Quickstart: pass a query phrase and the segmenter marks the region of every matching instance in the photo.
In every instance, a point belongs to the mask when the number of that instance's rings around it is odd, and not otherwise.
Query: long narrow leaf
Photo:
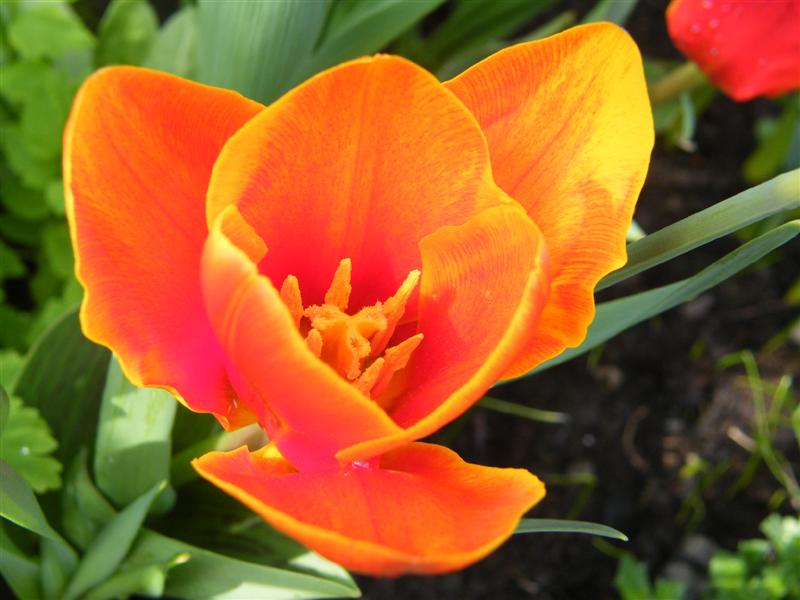
[[[751,224],[776,214],[800,208],[800,168],[774,178],[657,231],[628,246],[628,262],[624,267],[610,274],[599,283],[597,290],[606,288],[634,275]]]
[[[743,245],[693,276],[675,283],[623,298],[598,305],[595,318],[589,329],[585,341],[576,348],[569,349],[522,377],[538,372],[576,357],[588,351],[628,328],[690,300],[734,275],[760,259],[768,253],[795,237],[800,231],[800,219],[787,223]]]
[[[297,66],[309,60],[324,25],[330,5],[330,0],[317,0],[310,2],[299,0],[287,0],[224,2],[216,0],[200,0],[198,6],[199,28],[199,50],[198,77],[201,82],[234,89],[251,98],[268,104],[300,81]]]
[[[219,554],[145,529],[125,566],[134,567],[158,561],[165,561],[179,554],[190,554],[189,560],[171,570],[168,575],[165,593],[171,596],[184,598],[269,598],[273,600],[310,598],[357,597],[361,594],[352,580],[340,578],[327,578],[244,561]]]
[[[39,594],[39,566],[35,561],[24,554],[18,549],[0,524],[0,574],[18,598],[36,598]]]
[[[339,19],[335,11],[346,5],[342,4],[336,5],[329,26],[326,30],[319,45],[306,64],[300,68],[299,78],[303,79],[340,62],[380,50],[418,21],[442,4],[445,0],[416,0],[412,2],[405,0],[360,0],[347,6],[347,13]]]
[[[569,520],[545,519],[522,519],[514,533],[516,534],[539,533],[574,533],[592,535],[625,541],[629,540],[627,536],[621,532],[611,527],[604,525],[590,522]]]
[[[25,480],[9,465],[5,462],[0,460],[0,516],[18,525],[43,537],[61,541],[61,537],[49,524],[32,490]]]
[[[177,403],[167,391],[154,388],[138,388],[127,380],[116,358],[112,358],[103,395],[95,445],[94,474],[98,486],[117,506],[125,506],[159,482],[169,478],[171,449],[171,434]],[[169,501],[168,494],[164,494],[165,501]]]
[[[73,600],[79,597],[92,587],[104,580],[113,574],[126,555],[138,533],[152,503],[155,498],[164,488],[164,483],[155,486],[137,499],[112,519],[92,542],[77,569],[64,595],[64,600]]]

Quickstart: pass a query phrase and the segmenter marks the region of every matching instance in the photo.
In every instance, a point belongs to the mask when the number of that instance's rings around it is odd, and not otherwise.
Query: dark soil
[[[734,549],[737,541],[757,534],[760,521],[768,514],[768,499],[779,486],[763,466],[742,491],[729,493],[749,454],[729,436],[730,425],[752,434],[752,401],[740,368],[722,369],[716,364],[723,355],[748,348],[757,354],[762,375],[767,381],[800,370],[800,352],[791,340],[772,353],[758,352],[774,334],[788,326],[798,310],[781,300],[798,275],[800,245],[795,241],[777,252],[769,262],[750,269],[690,303],[619,335],[588,361],[585,356],[534,377],[497,387],[494,396],[532,406],[565,412],[572,417],[567,425],[541,424],[476,408],[467,415],[450,445],[467,461],[488,465],[526,467],[548,482],[548,496],[529,516],[551,518],[577,518],[612,525],[630,536],[628,544],[599,542],[577,535],[517,535],[484,561],[459,573],[433,578],[406,577],[395,580],[358,579],[366,598],[373,600],[532,598],[541,600],[618,598],[611,585],[616,568],[615,548],[633,553],[656,573],[688,580],[695,591],[702,585],[707,559],[715,547]],[[737,105],[720,94],[703,115],[697,129],[695,154],[665,149],[657,143],[649,176],[638,205],[637,219],[646,231],[656,230],[749,187],[740,177],[740,165],[752,150],[754,120],[774,107],[766,100]],[[740,241],[726,238],[607,290],[619,296],[661,285],[693,274],[735,247]],[[640,3],[628,26],[646,55],[677,59],[665,33],[662,3]],[[681,477],[681,468],[694,457],[728,468],[718,477]],[[796,464],[800,463],[791,437],[776,441]],[[597,480],[593,488],[564,482],[588,477]]]

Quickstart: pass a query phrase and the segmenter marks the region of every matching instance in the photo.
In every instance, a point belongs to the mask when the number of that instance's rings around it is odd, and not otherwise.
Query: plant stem
[[[707,81],[706,77],[700,70],[696,64],[692,62],[687,62],[682,65],[674,69],[649,87],[649,93],[651,104],[657,106],[671,101],[679,97],[682,93],[693,90]]]

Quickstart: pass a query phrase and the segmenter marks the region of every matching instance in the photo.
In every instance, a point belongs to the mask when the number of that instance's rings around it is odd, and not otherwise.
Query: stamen
[[[352,267],[350,259],[347,258],[340,261],[328,291],[325,295],[324,302],[326,304],[335,306],[345,312],[349,303],[349,298],[352,290],[351,283],[350,284]]]
[[[383,312],[387,320],[387,327],[384,331],[377,334],[372,341],[372,349],[371,356],[378,356],[384,351],[395,331],[396,327],[404,313],[407,302],[417,285],[420,277],[420,270],[411,270],[405,280],[396,293],[383,304]]]
[[[386,390],[394,374],[398,371],[406,367],[414,350],[418,347],[424,337],[422,333],[419,333],[386,350],[384,357],[384,364],[380,374],[371,389],[371,393],[372,397],[378,397]]]
[[[280,290],[281,299],[288,308],[296,326],[299,326],[303,313],[303,307],[301,293],[299,287],[299,283],[297,279],[294,275],[288,275],[285,279]]]
[[[384,364],[384,358],[381,357],[375,360],[353,383],[354,386],[367,396],[369,396],[372,389],[382,372]]]
[[[361,308],[356,314],[346,314],[351,292],[351,260],[343,259],[339,264],[322,304],[303,308],[298,279],[290,274],[281,285],[281,296],[301,332],[307,332],[305,342],[312,353],[330,366],[365,395],[374,399],[388,390],[394,375],[407,366],[411,355],[424,338],[420,333],[386,349],[402,318],[407,304],[420,279],[420,271],[411,271],[396,293],[384,302]],[[303,319],[308,319],[308,324],[303,324]]]
[[[320,333],[317,329],[310,329],[305,339],[307,345],[313,354],[318,358],[321,356],[323,345],[323,341],[322,337]]]

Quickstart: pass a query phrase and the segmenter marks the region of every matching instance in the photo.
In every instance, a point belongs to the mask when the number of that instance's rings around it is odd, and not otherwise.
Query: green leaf
[[[552,519],[522,519],[513,534],[542,533],[573,533],[591,535],[625,541],[629,540],[627,536],[621,532],[611,527],[604,525],[590,522],[570,520]]]
[[[17,50],[24,59],[55,58],[70,52],[92,47],[95,39],[73,11],[65,5],[53,3],[33,3],[30,7],[20,12],[12,21],[8,29],[8,38],[13,48]]]
[[[597,290],[602,290],[634,275],[735,231],[776,214],[800,208],[800,169],[777,176],[768,182],[749,189],[649,235],[627,247],[628,261],[625,266],[604,278],[597,286]]]
[[[715,589],[729,591],[741,591],[744,587],[747,577],[747,570],[745,562],[741,557],[725,552],[719,552],[712,557],[709,564],[709,574],[711,579],[712,585]]]
[[[78,560],[76,555],[72,549],[64,543],[46,538],[42,540],[40,551],[41,556],[40,577],[40,584],[45,598],[49,600],[60,600],[66,584],[74,570]]]
[[[538,409],[515,403],[506,401],[488,396],[484,396],[476,405],[495,411],[520,417],[539,422],[551,423],[556,424],[565,423],[569,421],[569,415],[565,413]]]
[[[57,217],[65,217],[65,207],[63,183],[61,179],[57,179],[50,182],[45,189],[45,200],[52,214]]]
[[[9,278],[18,278],[24,276],[26,272],[26,268],[23,262],[16,252],[0,239],[0,281]]]
[[[556,357],[544,363],[531,372],[538,372],[574,358],[588,351],[625,330],[637,324],[694,298],[751,265],[773,250],[795,237],[800,231],[800,221],[791,221],[743,245],[693,276],[678,282],[615,300],[598,304],[595,317],[588,330],[587,337],[580,346],[566,350]]]
[[[51,69],[46,77],[39,80],[36,92],[29,97],[22,107],[20,123],[26,147],[31,156],[41,160],[60,159],[62,148],[62,135],[76,89],[76,86],[61,73]]]
[[[59,444],[56,456],[62,464],[69,464],[79,448],[94,437],[99,406],[108,364],[109,351],[89,341],[81,334],[77,311],[73,309],[57,321],[38,339],[29,352],[24,366],[10,394],[20,397],[27,405],[36,407],[47,422]]]
[[[58,489],[61,485],[60,473],[62,468],[60,463],[49,455],[57,448],[58,444],[52,436],[48,426],[34,407],[24,406],[19,398],[11,398],[9,415],[6,425],[0,433],[0,459],[12,466],[27,482],[36,493],[42,493],[49,490]]]
[[[646,600],[655,599],[649,578],[646,565],[628,554],[624,554],[620,560],[614,580],[614,586],[620,594],[622,600]]]
[[[37,221],[45,218],[49,213],[43,194],[38,190],[26,186],[20,178],[12,174],[7,174],[0,184],[0,199],[11,215],[18,217],[27,221]]]
[[[16,352],[12,350],[0,350],[0,385],[7,390],[12,389],[16,378],[22,367],[23,363],[22,357]]]
[[[270,2],[219,2],[215,0],[198,0],[200,35],[198,77],[201,82],[237,90],[250,98],[266,103],[271,102],[299,82],[301,78],[296,67],[308,61],[327,17],[330,1],[274,0]]]
[[[115,510],[105,497],[96,488],[89,475],[87,465],[87,452],[84,447],[75,457],[65,477],[64,489],[61,495],[62,503],[62,524],[66,535],[80,550],[85,550],[95,538],[97,534],[116,514]]]
[[[792,427],[794,434],[795,440],[800,448],[800,406],[796,407],[792,413],[791,420]]]
[[[548,8],[553,2],[549,0],[542,0],[535,2],[528,0],[507,0],[500,2],[483,2],[479,0],[460,0],[446,20],[432,32],[425,42],[422,53],[428,58],[422,58],[429,68],[437,69],[446,60],[452,60],[457,54],[468,53],[474,48],[484,46],[488,43],[509,36],[540,12]]]
[[[198,38],[198,22],[197,9],[192,5],[187,5],[169,18],[157,35],[148,56],[142,65],[147,67],[169,72],[187,78],[193,78],[197,68]]]
[[[154,40],[158,27],[157,15],[147,0],[112,0],[99,24],[96,58],[97,66],[120,64],[139,65],[144,61]]]
[[[2,522],[0,522],[0,574],[18,598],[23,599],[32,599],[39,596],[39,566],[36,561],[29,557],[19,550],[5,531]]]
[[[42,91],[43,83],[56,75],[54,69],[44,61],[19,60],[3,66],[3,75],[0,79],[0,94],[7,99],[9,103],[18,106],[29,102]]]
[[[121,571],[91,590],[84,596],[83,600],[111,600],[136,594],[151,597],[163,597],[168,569],[188,561],[191,555],[185,554],[180,554],[165,563],[157,563],[138,568]]]
[[[145,529],[125,565],[131,567],[161,561],[166,561],[179,554],[187,553],[191,555],[189,560],[171,570],[167,579],[166,594],[170,596],[201,599],[222,598],[268,598],[272,600],[312,598],[357,597],[361,594],[355,584],[342,570],[342,578],[330,578],[247,562],[209,551]]]
[[[55,540],[62,541],[61,537],[48,523],[32,490],[25,480],[5,461],[0,460],[0,516],[1,516],[18,525],[41,536]]]
[[[656,582],[655,589],[655,600],[681,600],[684,598],[686,591],[686,584],[682,581],[667,579],[660,579]]]
[[[169,392],[154,388],[139,388],[129,383],[115,357],[110,362],[100,412],[94,458],[94,471],[98,487],[118,506],[125,506],[157,483],[168,479],[171,453],[171,434],[177,403]]]
[[[72,248],[70,237],[69,229],[66,222],[53,222],[47,223],[43,230],[42,237],[42,248],[46,261],[56,275],[63,279],[73,276],[74,268],[74,264]]]
[[[636,7],[638,0],[600,0],[595,6],[584,18],[583,23],[588,23],[602,21],[607,21],[615,23],[618,25],[624,25],[630,15]]]
[[[4,386],[0,383],[0,435],[1,437],[6,428],[8,422],[10,411],[10,400]]]
[[[299,68],[298,79],[302,80],[324,69],[344,61],[360,56],[372,53],[385,47],[394,39],[443,3],[444,0],[418,0],[411,2],[404,0],[356,0],[349,2],[341,2],[334,5],[331,17],[319,44],[306,64]]]
[[[0,304],[0,346],[10,347],[20,349],[25,348],[25,335],[30,325],[31,319],[29,314],[25,312],[17,310],[4,304]]]
[[[29,147],[29,141],[19,124],[7,124],[0,124],[0,145],[3,149],[9,167],[22,181],[26,186],[42,191],[53,179],[58,177],[61,169],[60,160],[56,158],[43,159],[35,156]],[[9,233],[9,228],[4,228],[3,234],[9,239],[19,239],[13,232]]]
[[[794,140],[800,137],[800,102],[796,99],[785,104],[783,112],[780,117],[776,119],[760,120],[756,129],[759,140],[756,148],[742,165],[742,171],[746,180],[752,183],[758,183],[772,176],[782,168],[789,154]]]
[[[127,554],[140,530],[145,518],[154,499],[165,488],[163,481],[149,490],[129,505],[112,519],[92,542],[75,572],[64,594],[64,600],[73,600],[114,573]]]

